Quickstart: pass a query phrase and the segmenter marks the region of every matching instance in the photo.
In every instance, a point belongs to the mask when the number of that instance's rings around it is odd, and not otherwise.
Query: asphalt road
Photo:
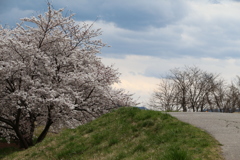
[[[223,154],[226,160],[240,160],[240,114],[236,113],[220,113],[200,112],[169,112],[169,114],[177,118],[182,121],[193,125],[204,130],[209,133],[219,141],[223,146],[222,145]]]

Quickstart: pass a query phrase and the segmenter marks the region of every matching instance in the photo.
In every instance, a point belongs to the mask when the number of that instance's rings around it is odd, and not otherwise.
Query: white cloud
[[[146,57],[136,56],[132,55],[134,56],[128,56],[124,59],[106,58],[102,58],[103,63],[107,65],[109,65],[114,64],[114,68],[118,68],[120,73],[121,73],[120,80],[121,78],[121,83],[119,84],[115,84],[114,87],[119,88],[123,88],[131,93],[135,93],[134,98],[138,100],[141,104],[141,105],[145,105],[151,93],[156,86],[156,85],[159,81],[159,79],[154,77],[148,77],[143,75],[146,68],[146,65],[142,64],[142,62],[150,62],[145,58],[149,58],[151,57]]]
[[[164,26],[159,27],[149,24],[149,26],[141,30],[131,30],[118,26],[116,22],[97,21],[94,26],[103,28],[103,40],[113,47],[108,50],[103,50],[107,53],[111,53],[125,55],[133,54],[138,55],[147,55],[166,58],[186,56],[199,57],[209,57],[220,58],[239,57],[240,47],[240,10],[239,12],[240,3],[229,1],[227,2],[216,4],[204,2],[192,1],[188,1],[189,12],[184,18],[176,20],[174,23],[167,24]]]

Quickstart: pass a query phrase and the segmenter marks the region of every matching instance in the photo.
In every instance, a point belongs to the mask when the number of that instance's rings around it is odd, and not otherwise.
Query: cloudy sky
[[[132,93],[135,93],[134,97],[137,98],[141,105],[145,105],[152,92],[156,87],[159,82],[159,78],[171,69],[177,67],[191,66],[195,65],[204,70],[215,73],[220,73],[223,78],[229,81],[240,75],[240,0],[51,0],[52,4],[55,9],[63,8],[76,14],[74,18],[77,21],[93,22],[97,19],[93,26],[96,28],[102,28],[103,34],[100,38],[112,47],[103,49],[101,54],[102,60],[106,65],[114,64],[117,69],[122,73],[121,78],[122,83],[114,86],[123,88]],[[14,26],[22,18],[44,13],[47,9],[46,0],[0,0],[0,24]]]

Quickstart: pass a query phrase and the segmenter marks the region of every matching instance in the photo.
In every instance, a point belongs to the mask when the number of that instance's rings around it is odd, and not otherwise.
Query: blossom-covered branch
[[[0,97],[1,101],[0,106],[0,135],[9,141],[14,139],[20,142],[21,146],[25,149],[34,144],[33,139],[34,132],[36,127],[43,126],[43,130],[36,142],[41,142],[45,137],[49,130],[56,131],[63,127],[68,127],[72,128],[90,121],[114,108],[121,106],[125,106],[136,105],[131,96],[123,90],[117,90],[110,87],[115,83],[119,83],[119,72],[111,66],[105,66],[96,54],[100,53],[100,49],[107,45],[96,39],[101,33],[100,29],[94,30],[91,25],[85,23],[79,24],[72,19],[73,15],[66,17],[62,16],[63,9],[55,10],[48,3],[48,11],[43,15],[22,19],[23,24],[17,24],[16,28],[12,29],[0,27]],[[26,21],[32,25],[24,25]]]

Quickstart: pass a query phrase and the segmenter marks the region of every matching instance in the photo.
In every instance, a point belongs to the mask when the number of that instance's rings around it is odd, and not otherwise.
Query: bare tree
[[[227,108],[228,104],[227,95],[228,91],[228,87],[226,85],[224,80],[221,80],[217,81],[217,82],[213,84],[212,83],[213,87],[209,95],[208,96],[208,103],[210,107],[212,110],[216,110],[216,109],[221,112],[223,112],[223,110]]]
[[[207,97],[211,91],[215,84],[215,82],[218,77],[219,76],[202,70],[196,67],[189,67],[186,69],[188,73],[186,77],[190,84],[189,91],[187,96],[188,98],[189,108],[190,108],[194,111],[192,112],[199,111],[203,111],[206,106],[207,102]]]
[[[171,111],[180,109],[184,112],[190,109],[194,112],[203,111],[207,110],[221,112],[232,112],[239,111],[240,107],[240,78],[238,75],[235,81],[228,85],[225,80],[220,78],[218,74],[215,74],[204,71],[197,67],[189,67],[187,66],[182,69],[178,68],[172,69],[166,76],[162,78],[160,83],[157,89],[153,94],[150,101],[150,106],[153,108],[166,111]]]
[[[183,111],[183,112],[187,112],[187,97],[188,91],[190,87],[190,82],[186,79],[188,74],[186,71],[182,71],[178,68],[177,68],[170,70],[170,74],[166,76],[168,80],[169,79],[170,79],[174,82],[174,86],[176,91],[175,95],[176,93],[178,97],[178,102],[176,103],[180,104]]]
[[[212,86],[210,92],[207,93],[207,109],[211,111],[224,112],[235,112],[238,108],[239,110],[240,102],[240,89],[238,85],[239,81],[239,79],[236,80],[238,81],[233,82],[232,81],[230,85],[227,84],[225,80],[221,79],[216,79],[218,80],[213,81],[211,85]]]
[[[151,102],[157,104],[163,108],[161,109],[167,110],[175,108],[177,109],[181,108],[185,113],[188,109],[192,109],[194,112],[199,110],[203,111],[207,104],[208,97],[210,93],[213,89],[215,84],[215,80],[219,77],[217,75],[203,71],[197,67],[186,67],[182,70],[178,68],[172,69],[165,79],[160,82],[158,89],[154,93],[152,99],[156,100]]]
[[[228,112],[235,112],[239,107],[240,102],[239,104],[240,98],[239,100],[240,96],[240,91],[238,87],[234,84],[232,83],[228,88],[228,93],[226,94],[227,104],[226,109],[223,111]]]
[[[161,79],[160,84],[159,82],[157,90],[153,93],[153,94],[150,100],[150,102],[149,104],[151,108],[163,111],[179,111],[181,108],[181,106],[177,104],[178,100],[178,97],[176,93],[177,93],[175,84],[173,83],[175,82],[169,79]]]

